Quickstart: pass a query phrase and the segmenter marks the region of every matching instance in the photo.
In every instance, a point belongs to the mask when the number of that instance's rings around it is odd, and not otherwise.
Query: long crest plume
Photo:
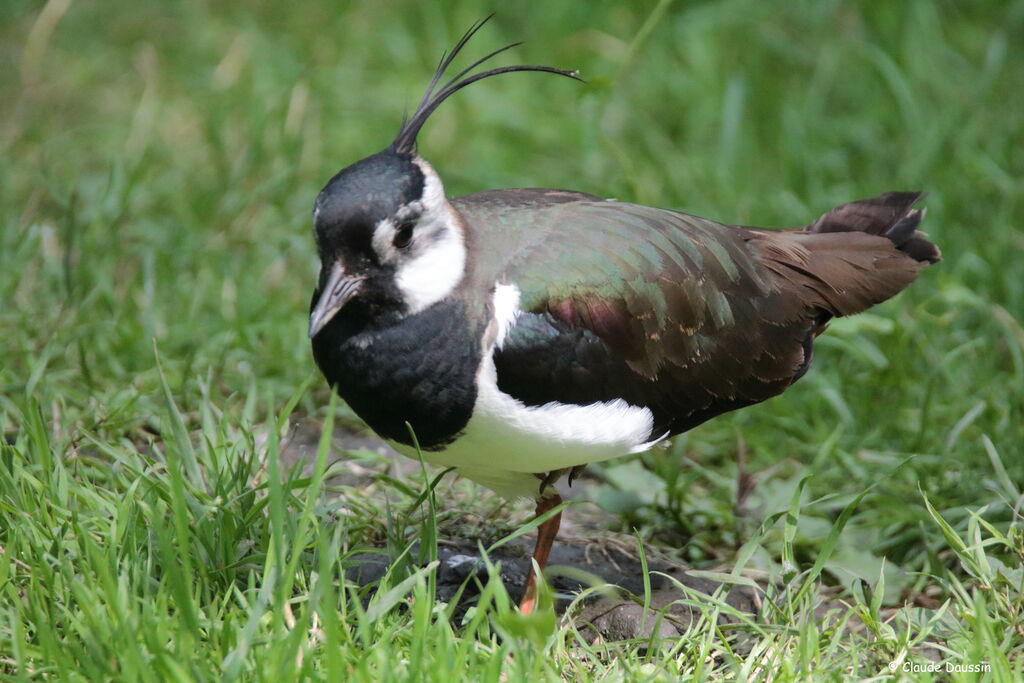
[[[471,84],[489,77],[511,72],[528,71],[552,73],[582,81],[577,71],[538,65],[518,65],[495,68],[475,73],[470,72],[498,55],[521,44],[521,42],[513,43],[492,52],[474,62],[450,79],[438,90],[438,85],[450,65],[474,34],[495,15],[491,14],[473,25],[460,39],[450,51],[443,54],[432,79],[422,99],[413,114],[405,119],[390,149],[400,155],[410,155],[414,153],[417,135],[426,121],[442,102],[456,92]]]

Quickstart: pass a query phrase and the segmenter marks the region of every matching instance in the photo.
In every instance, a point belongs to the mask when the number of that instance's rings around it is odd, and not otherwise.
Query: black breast
[[[481,331],[470,325],[463,301],[445,301],[388,325],[381,325],[359,311],[358,306],[345,307],[313,340],[313,354],[318,365],[328,381],[363,420],[382,437],[413,445],[405,422],[411,425],[423,450],[439,450],[456,437],[468,424],[476,397],[475,376],[481,360]]]

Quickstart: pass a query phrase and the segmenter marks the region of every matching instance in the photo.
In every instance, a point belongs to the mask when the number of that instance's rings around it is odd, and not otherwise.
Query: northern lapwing
[[[375,432],[401,452],[416,458],[415,442],[427,462],[451,468],[504,496],[535,498],[539,516],[562,502],[552,483],[590,463],[639,452],[716,416],[779,395],[809,369],[814,339],[832,317],[856,314],[897,294],[914,280],[921,269],[940,260],[939,249],[916,230],[925,212],[914,208],[919,192],[892,192],[838,206],[800,230],[775,230],[732,226],[674,211],[554,189],[504,189],[448,198],[438,172],[416,152],[416,135],[443,100],[473,82],[507,72],[540,71],[576,78],[576,73],[542,66],[510,66],[474,72],[481,64],[508,48],[495,51],[439,85],[453,59],[484,22],[477,23],[443,57],[421,102],[386,149],[342,169],[322,188],[314,207],[315,239],[322,266],[312,299],[309,328],[315,360],[330,384]],[[534,560],[543,569],[559,526],[560,512],[539,525]],[[536,575],[530,571],[520,605],[524,613],[534,609]]]

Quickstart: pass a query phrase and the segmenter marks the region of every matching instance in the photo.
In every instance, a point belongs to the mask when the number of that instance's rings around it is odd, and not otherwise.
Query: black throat
[[[358,415],[380,436],[408,445],[413,445],[406,422],[412,426],[421,447],[425,450],[440,450],[457,437],[469,421],[476,398],[476,374],[481,361],[482,324],[472,324],[463,301],[446,299],[415,314],[387,323],[363,310],[355,300],[343,309],[312,341],[314,358],[327,380]]]

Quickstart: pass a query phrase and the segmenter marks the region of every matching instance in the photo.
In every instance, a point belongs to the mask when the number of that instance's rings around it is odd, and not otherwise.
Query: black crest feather
[[[530,71],[551,73],[582,81],[576,71],[538,65],[518,65],[495,68],[473,74],[472,71],[494,57],[521,44],[517,42],[498,49],[479,59],[458,73],[437,90],[438,85],[452,62],[477,31],[494,16],[491,14],[473,25],[460,39],[450,51],[443,54],[432,79],[422,99],[413,114],[405,119],[390,149],[400,155],[409,155],[414,152],[417,136],[424,123],[443,101],[456,92],[471,84],[489,77],[511,72]]]

